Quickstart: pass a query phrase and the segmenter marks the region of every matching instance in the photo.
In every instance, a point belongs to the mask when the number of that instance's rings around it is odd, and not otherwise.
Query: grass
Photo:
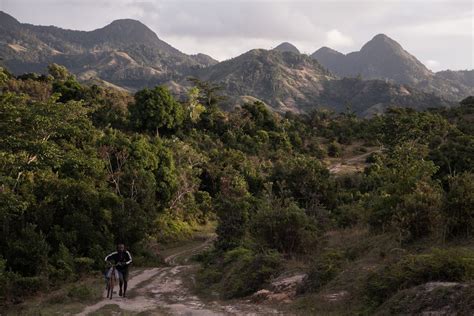
[[[316,289],[311,293],[306,292],[297,299],[289,306],[289,310],[297,314],[336,315],[363,315],[372,314],[381,307],[374,306],[368,299],[370,295],[367,291],[368,282],[369,278],[373,278],[386,269],[394,272],[388,276],[392,281],[396,277],[400,277],[402,281],[406,279],[404,273],[413,273],[419,270],[421,274],[419,278],[421,284],[430,278],[424,276],[435,267],[442,266],[440,273],[447,270],[441,263],[455,256],[449,255],[450,251],[458,251],[462,252],[462,248],[473,248],[474,240],[468,241],[446,243],[433,239],[426,239],[400,248],[395,236],[389,234],[379,235],[371,235],[367,230],[360,228],[332,231],[326,234],[326,250],[344,254],[344,260],[336,262],[338,272],[327,283]],[[390,292],[390,296],[397,297],[390,305],[387,303],[381,306],[404,311],[401,305],[412,300],[416,300],[416,296],[410,287],[419,284],[415,282],[411,285],[407,283],[408,289],[400,291]],[[465,290],[466,294],[459,299],[447,301],[451,304],[458,304],[461,311],[467,305],[465,297],[472,297],[472,286]],[[316,262],[324,259],[320,252],[313,256]],[[336,300],[331,300],[331,295],[344,293]],[[436,255],[437,251],[435,247],[441,249],[443,256]],[[430,296],[424,297],[424,302],[430,302]],[[469,273],[464,280],[469,282]],[[408,266],[413,260],[416,265]],[[423,258],[429,258],[424,264]],[[401,269],[394,269],[400,264]],[[437,295],[442,296],[442,290]],[[432,278],[437,279],[436,274]],[[414,276],[408,278],[413,280]],[[423,270],[424,266],[429,267]],[[458,267],[460,263],[454,267]]]
[[[364,282],[370,273],[378,266],[388,261],[390,256],[397,256],[397,253],[390,251],[398,246],[395,239],[388,235],[380,236],[371,236],[366,229],[354,228],[353,229],[341,230],[328,232],[325,237],[327,242],[326,251],[338,254],[343,254],[342,261],[339,255],[335,256],[337,259],[335,270],[337,273],[328,281],[313,293],[307,293],[299,297],[292,305],[290,309],[298,314],[337,315],[351,315],[355,314],[363,307],[364,303],[362,299]],[[315,261],[321,260],[325,257],[321,252],[314,255]],[[341,295],[338,299],[330,300],[331,295]]]
[[[32,315],[59,315],[80,313],[84,307],[101,299],[104,288],[103,276],[98,274],[96,275],[87,277],[77,282],[65,285],[59,289],[44,293],[29,299],[22,303],[16,305],[10,306],[6,310],[2,312],[2,315],[23,315],[27,316]]]
[[[211,238],[215,235],[216,222],[210,222],[205,225],[198,226],[194,227],[189,239],[170,242],[164,243],[158,243],[154,246],[154,250],[162,257],[165,258],[169,256],[177,253],[186,252],[186,251],[194,248],[198,245]]]

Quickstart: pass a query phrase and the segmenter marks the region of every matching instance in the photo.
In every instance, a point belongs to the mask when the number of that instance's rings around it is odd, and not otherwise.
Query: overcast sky
[[[433,70],[450,69],[474,69],[474,0],[319,0],[306,1],[274,0],[88,0],[0,0],[0,9],[12,15],[21,22],[43,25],[54,25],[65,28],[83,30],[93,30],[120,18],[133,18],[141,21],[157,33],[159,37],[185,53],[206,53],[219,60],[229,59],[253,48],[271,48],[283,41],[291,42],[303,52],[310,54],[322,46],[328,46],[344,53],[359,50],[362,45],[378,33],[384,33],[396,40],[406,49]]]

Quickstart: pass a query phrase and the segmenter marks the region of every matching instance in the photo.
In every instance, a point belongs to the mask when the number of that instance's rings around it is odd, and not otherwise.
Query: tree
[[[271,201],[263,201],[260,203],[256,203],[257,209],[251,218],[250,231],[255,240],[260,247],[269,247],[287,255],[292,255],[298,253],[312,252],[317,241],[318,231],[315,218],[311,217],[306,214],[304,209],[299,208],[294,202],[286,202],[281,199],[276,199]]]
[[[438,146],[430,151],[430,158],[439,168],[437,175],[442,178],[464,172],[474,172],[474,136],[470,135],[466,135],[458,131],[454,131],[447,136],[447,138]]]
[[[26,276],[34,276],[47,269],[48,255],[50,248],[44,238],[44,235],[40,232],[36,231],[34,224],[28,224],[21,232],[18,239],[10,239],[8,249],[6,253],[7,267],[15,272],[18,272]]]
[[[218,225],[216,229],[217,236],[216,247],[221,250],[228,250],[237,247],[241,245],[246,234],[248,226],[248,220],[250,205],[249,194],[247,190],[247,184],[243,178],[239,175],[230,173],[228,176],[221,178],[221,191],[217,199],[216,208],[218,219]]]
[[[191,77],[187,80],[194,84],[194,86],[198,89],[199,95],[198,99],[199,103],[203,104],[207,109],[215,108],[218,104],[227,98],[219,93],[224,89],[221,85],[212,83],[213,82],[202,81],[196,78]]]
[[[65,81],[70,78],[73,78],[73,75],[68,71],[66,67],[59,65],[55,63],[51,63],[53,64],[48,65],[48,73],[56,80],[61,81]]]
[[[388,111],[382,120],[383,122],[381,126],[382,140],[385,145],[393,147],[411,141],[426,145],[431,143],[435,136],[441,137],[445,137],[448,133],[451,127],[447,120],[438,114],[429,112],[416,112],[415,110],[403,108],[395,108],[387,110]]]
[[[432,162],[423,159],[427,153],[426,147],[410,143],[406,143],[392,149],[386,156],[371,167],[367,180],[371,187],[372,192],[366,196],[366,206],[369,211],[368,222],[373,231],[379,231],[396,230],[400,236],[400,241],[412,240],[427,236],[435,230],[439,222],[439,210],[442,197],[439,184],[431,178],[438,169]]]
[[[319,160],[303,156],[294,156],[289,159],[283,159],[275,164],[270,180],[274,183],[273,188],[275,194],[281,197],[292,198],[297,202],[299,206],[305,209],[309,209],[315,204],[321,203],[331,209],[334,205],[334,184],[330,179],[329,171],[323,166]]]
[[[195,87],[192,87],[188,92],[187,113],[188,116],[192,123],[197,123],[200,119],[201,114],[207,109],[200,103],[200,92],[199,88]]]
[[[146,88],[137,92],[135,95],[135,102],[129,106],[131,124],[140,131],[146,131],[154,133],[158,135],[161,132],[170,132],[181,126],[184,118],[184,113],[182,105],[176,101],[167,88],[162,86],[158,86],[153,89]]]

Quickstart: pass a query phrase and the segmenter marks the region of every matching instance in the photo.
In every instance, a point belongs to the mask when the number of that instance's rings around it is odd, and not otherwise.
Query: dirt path
[[[209,246],[212,240],[210,239],[186,249],[178,250],[164,258],[169,267],[144,269],[133,271],[129,283],[128,298],[122,298],[117,295],[111,300],[105,298],[106,293],[103,294],[104,299],[96,304],[88,306],[78,315],[128,315],[144,312],[148,315],[198,315],[271,315],[280,314],[276,311],[265,306],[242,301],[222,302],[217,301],[205,302],[194,296],[186,285],[194,281],[193,272],[196,266],[189,263],[191,257]]]
[[[344,171],[349,171],[354,172],[363,170],[365,166],[365,159],[373,153],[381,151],[379,150],[375,150],[363,154],[346,159],[342,159],[338,162],[334,163],[328,167],[328,169],[331,173],[336,174],[340,173]]]

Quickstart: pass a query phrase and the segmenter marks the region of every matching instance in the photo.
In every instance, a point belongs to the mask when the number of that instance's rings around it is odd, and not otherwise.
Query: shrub
[[[328,283],[342,270],[342,266],[345,260],[346,260],[344,252],[337,250],[333,250],[329,249],[313,262],[309,271],[308,276],[305,281],[299,289],[299,292],[315,292]]]
[[[437,169],[432,162],[419,158],[426,155],[426,147],[409,144],[396,147],[385,157],[370,168],[367,183],[373,192],[365,196],[366,206],[369,211],[368,223],[373,231],[395,230],[400,235],[400,241],[411,241],[431,234],[439,225],[439,211],[442,201],[442,192],[438,183],[431,178]]]
[[[248,215],[250,204],[249,194],[247,190],[248,185],[245,179],[241,175],[236,176],[222,177],[221,180],[221,193],[217,199],[216,208],[218,220],[218,225],[216,229],[216,232],[218,236],[215,244],[218,249],[225,250],[229,250],[241,246],[247,231],[248,225]]]
[[[67,293],[67,296],[72,299],[83,302],[84,301],[93,299],[95,295],[95,291],[89,286],[85,285],[73,285],[71,287]]]
[[[449,190],[443,208],[443,213],[446,224],[446,232],[449,237],[468,237],[474,234],[474,173],[465,173],[451,178]]]
[[[56,281],[56,280],[61,281],[70,280],[74,274],[74,260],[72,256],[67,247],[63,246],[65,245],[61,243],[57,252],[53,257],[53,265],[51,268],[50,276],[51,280]]]
[[[294,203],[287,205],[263,205],[256,213],[252,219],[250,232],[259,244],[289,255],[311,251],[317,243],[318,231],[314,218],[307,215],[304,210],[300,208]]]
[[[203,265],[197,279],[199,286],[206,289],[213,288],[225,298],[233,298],[246,296],[260,289],[273,277],[280,271],[281,265],[281,257],[277,252],[271,251],[259,253],[244,247],[238,247],[223,253],[217,250],[206,252],[196,257]]]
[[[327,150],[328,154],[328,156],[333,157],[340,157],[342,152],[341,146],[337,142],[333,141],[335,142],[330,143]]]
[[[92,271],[93,267],[95,262],[94,259],[86,257],[77,257],[79,258],[74,258],[74,263],[76,271],[80,274],[85,273]]]
[[[401,200],[396,207],[392,216],[393,226],[397,229],[401,241],[414,240],[427,236],[435,231],[439,226],[439,210],[442,204],[442,194],[437,186],[433,186],[428,183],[419,182],[412,193],[403,196]]]
[[[44,278],[39,276],[29,277],[22,277],[16,274],[11,276],[10,284],[11,288],[10,294],[16,299],[20,297],[30,296],[36,293],[41,290],[46,290],[47,286],[47,282]]]
[[[9,241],[6,258],[7,268],[11,269],[13,272],[17,272],[25,276],[34,276],[45,270],[47,265],[47,258],[50,248],[42,233],[36,231],[36,226],[32,224],[28,224],[21,232],[20,237]]]
[[[280,269],[281,265],[281,260],[279,254],[272,251],[265,253],[256,254],[250,250],[240,247],[227,252],[224,257],[224,268],[226,271],[222,280],[224,296],[226,298],[242,297],[250,294],[261,288],[271,277],[275,276]]]
[[[338,207],[332,212],[331,211],[331,216],[337,226],[341,228],[347,228],[355,226],[359,221],[364,210],[362,208],[360,204],[355,203],[351,204],[344,204]]]
[[[426,254],[410,255],[406,257],[394,264],[386,266],[370,275],[367,280],[365,287],[365,293],[369,305],[373,307],[377,307],[400,290],[433,281],[440,281],[461,282],[473,280],[474,276],[474,253],[472,250],[460,249],[452,249],[446,250],[436,249],[431,252]]]

